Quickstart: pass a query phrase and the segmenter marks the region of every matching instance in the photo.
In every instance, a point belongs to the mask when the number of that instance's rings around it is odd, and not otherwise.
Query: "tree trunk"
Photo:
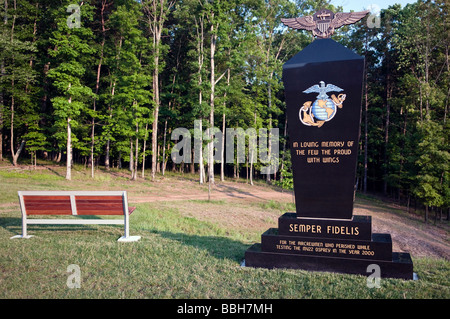
[[[157,160],[157,141],[158,123],[159,109],[160,105],[159,88],[159,44],[161,33],[157,37],[155,45],[155,49],[156,53],[155,54],[154,61],[155,69],[153,73],[153,96],[155,104],[155,108],[153,113],[152,134],[152,168],[151,172],[152,178],[151,176],[153,182],[155,179]]]
[[[110,137],[108,136],[107,140],[106,149],[105,162],[105,166],[106,170],[110,171]],[[109,106],[108,105],[109,119],[111,121],[113,113],[112,110],[112,101],[114,97],[115,93],[115,85],[116,85],[115,81],[112,80],[111,83],[111,102]]]
[[[132,175],[133,178],[134,163],[133,150],[133,142],[131,136],[130,138],[130,145],[129,162],[129,170],[131,171]]]
[[[247,152],[246,161],[246,182],[248,185],[249,179],[249,156]]]
[[[194,162],[195,155],[195,151],[193,148],[191,151],[191,155],[190,172],[191,174],[195,174],[195,160]]]
[[[68,117],[67,122],[67,141],[66,150],[67,154],[66,163],[66,178],[67,180],[71,180],[71,176],[72,158],[72,152],[71,125],[70,123],[72,118]],[[71,95],[68,100],[68,103],[71,104]],[[70,90],[71,86],[70,82],[67,90]]]
[[[255,148],[252,148],[252,150],[250,158],[250,183],[253,187],[253,171],[254,155],[256,146],[255,144]],[[254,127],[256,131],[256,125],[257,115],[255,110],[254,115]]]
[[[220,180],[223,181],[224,181],[224,174],[225,158],[225,154],[224,156],[225,150],[225,127],[226,117],[225,112],[223,112],[222,117],[222,136],[221,155],[221,171]]]
[[[17,162],[21,152],[23,149],[25,145],[25,140],[22,140],[20,145],[16,153],[13,152],[13,166],[17,166]]]
[[[106,1],[102,1],[101,15],[102,33],[103,37],[101,45],[100,58],[97,69],[97,74],[96,83],[95,94],[93,102],[93,106],[94,116],[92,117],[91,140],[91,152],[90,156],[91,160],[91,178],[94,178],[94,157],[95,135],[95,123],[96,101],[96,96],[98,95],[100,78],[103,58],[104,53],[105,37],[105,31],[106,31],[105,27],[104,12],[106,4]]]
[[[166,142],[167,124],[167,118],[165,121],[164,129],[163,146],[163,154],[162,156],[163,160],[162,169],[162,174],[164,177],[166,166],[166,153],[165,155],[166,149]]]
[[[133,179],[134,181],[137,180],[137,172],[139,156],[139,140],[136,136],[136,145],[134,149],[135,153],[134,158],[134,164]]]
[[[141,176],[144,180],[145,176],[143,175],[145,175],[144,170],[145,170],[145,166],[146,154],[145,156],[146,148],[146,144],[148,132],[148,123],[146,123],[145,130],[143,145],[143,150],[142,157],[143,155],[142,167],[142,171]],[[159,151],[158,152],[159,154]]]
[[[226,102],[227,92],[225,92],[224,95],[224,101],[223,105],[224,111],[223,109],[222,128],[222,135],[221,156],[221,181],[224,181],[224,177],[225,157],[225,144],[226,116],[225,112],[226,108]],[[228,88],[230,84],[231,70],[229,67],[227,70],[227,86]]]
[[[202,123],[202,119],[200,119],[200,131],[201,129],[200,136],[200,140],[199,159],[199,183],[202,184],[206,182],[205,177],[205,170],[203,158],[203,143]]]
[[[11,153],[13,160],[13,166],[16,166],[17,164],[17,158],[14,149],[15,151],[14,142],[14,120],[15,108],[14,110],[15,105],[14,94],[12,94],[11,99],[11,104],[10,111],[11,109],[10,133],[10,143]],[[14,89],[14,79],[12,79],[11,87],[13,91]]]
[[[71,180],[71,175],[72,155],[72,149],[71,130],[71,123],[70,125],[71,120],[69,117],[67,120],[67,145],[66,150],[67,148],[66,168],[66,178],[67,180]]]
[[[214,153],[213,137],[214,119],[214,113],[215,91],[215,86],[216,82],[215,75],[215,55],[217,35],[215,33],[214,27],[214,23],[211,23],[211,27],[210,32],[211,32],[210,55],[210,83],[211,87],[210,98],[210,136],[210,140],[208,144],[208,181],[210,184],[214,184],[214,161],[213,157]],[[214,13],[212,13],[212,22],[214,18]]]
[[[268,103],[269,121],[269,125],[268,130],[269,128],[268,139],[268,157],[269,163],[271,160],[271,138],[272,118],[272,111],[271,113],[272,107],[272,92],[271,85],[269,82],[268,87]],[[271,178],[270,174],[266,174],[266,182],[270,184]]]
[[[198,85],[199,89],[198,98],[200,110],[202,107],[203,99],[202,78],[202,74],[204,59],[204,13],[199,18],[193,17],[196,27],[197,44],[198,62]],[[199,159],[198,158],[199,166],[199,183],[202,184],[205,182],[205,169],[203,161],[203,144],[202,115],[200,111],[200,136]]]
[[[108,172],[110,169],[110,138],[108,138],[106,142],[106,146],[105,159],[105,167]]]
[[[270,113],[269,118],[269,122],[268,139],[268,158],[270,164],[271,162],[271,136],[272,120],[272,116]],[[271,177],[269,173],[267,174],[266,175],[266,182],[269,183],[271,182]]]
[[[253,161],[254,155],[254,151],[253,148],[250,156],[250,183],[253,187],[254,184],[253,183]]]
[[[113,74],[111,81],[110,88],[111,86],[111,101],[108,107],[109,116],[110,122],[111,120],[113,115],[113,111],[112,107],[115,94],[115,91],[116,81]],[[107,142],[107,150],[105,161],[105,166],[108,171],[110,170],[110,138],[108,135]],[[118,54],[117,54],[115,58],[116,60],[116,67],[118,70],[119,64],[119,60],[122,46],[123,42],[123,37],[121,36],[119,40]],[[118,168],[122,168],[121,155],[119,151]]]
[[[91,168],[91,178],[94,178],[94,155],[95,137],[95,120],[93,116],[92,120],[91,129],[91,150],[90,154]],[[94,113],[96,109],[95,104],[95,97],[94,99],[94,107],[93,105]]]
[[[138,141],[138,136],[139,126],[137,122],[136,125],[136,132],[135,149],[135,154],[134,158],[135,162],[134,167],[132,179],[135,180],[137,180],[138,162],[138,150],[139,146]]]

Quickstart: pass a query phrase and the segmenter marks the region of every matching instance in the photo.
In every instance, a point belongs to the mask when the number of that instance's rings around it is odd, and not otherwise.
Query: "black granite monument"
[[[293,268],[317,271],[326,271],[369,275],[367,267],[372,264],[379,265],[382,277],[413,279],[413,264],[409,254],[392,252],[392,242],[390,234],[372,234],[371,217],[353,215],[354,190],[360,127],[362,87],[364,67],[364,58],[329,38],[335,28],[356,22],[366,15],[368,11],[353,13],[334,13],[329,10],[319,10],[313,16],[281,20],[287,25],[294,28],[312,30],[317,39],[283,65],[283,80],[285,92],[296,204],[296,213],[286,213],[279,218],[278,229],[272,228],[262,234],[261,244],[254,244],[245,252],[245,265],[251,267],[280,268]]]

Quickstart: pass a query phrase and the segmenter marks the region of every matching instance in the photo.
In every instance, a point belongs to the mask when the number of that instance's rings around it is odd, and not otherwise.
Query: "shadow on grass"
[[[194,248],[207,251],[212,256],[218,259],[227,259],[240,264],[244,258],[245,251],[251,246],[237,240],[219,236],[206,236],[155,230],[150,230],[150,232],[158,235],[166,239],[176,241],[183,245],[190,246]],[[73,231],[98,231],[97,225],[28,225],[27,230],[30,235],[39,236],[42,231],[62,232]],[[14,217],[4,217],[0,219],[0,226],[9,232],[11,236],[22,234],[22,219]],[[116,227],[123,229],[123,225],[104,225],[111,227]],[[92,216],[82,216],[87,219]]]
[[[97,225],[82,225],[84,224],[76,225],[54,224],[37,224],[35,225],[27,225],[27,233],[30,235],[39,235],[39,231],[60,231],[64,232],[69,231],[87,231],[92,230],[97,232],[98,228],[92,226],[99,226]],[[14,217],[2,217],[0,220],[0,226],[12,234],[11,236],[16,235],[22,234],[22,219]],[[92,216],[78,216],[77,219],[97,219]],[[99,225],[102,226],[106,226],[115,227],[123,229],[123,225]]]
[[[216,185],[217,190],[221,190],[220,191],[228,196],[238,198],[245,198],[245,196],[249,196],[258,199],[262,199],[262,198],[251,193],[243,190],[237,187],[230,186],[228,185],[227,185],[220,184]],[[244,196],[239,196],[241,195],[246,195]]]
[[[157,231],[155,230],[151,232],[158,234],[164,238],[177,241],[182,244],[206,251],[212,256],[219,259],[228,259],[240,263],[244,258],[245,251],[249,248],[250,245],[229,238],[216,236],[203,236],[180,233],[175,233],[164,231]]]

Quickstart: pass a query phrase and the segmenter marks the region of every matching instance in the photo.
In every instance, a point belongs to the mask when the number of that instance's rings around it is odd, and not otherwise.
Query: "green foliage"
[[[393,5],[381,11],[381,28],[353,27],[346,40],[347,44],[366,57],[368,112],[364,113],[365,103],[363,98],[363,121],[362,134],[367,129],[367,146],[362,135],[363,148],[367,147],[367,165],[368,189],[389,194],[401,201],[409,202],[412,197],[424,205],[444,209],[448,209],[448,182],[449,159],[448,137],[449,79],[450,71],[448,49],[450,42],[449,34],[443,21],[448,17],[449,6],[446,1],[431,2],[420,0],[403,8],[399,5]],[[357,172],[362,181],[364,171],[361,167]],[[360,156],[360,161],[364,162],[364,157]]]
[[[293,182],[293,176],[292,172],[291,172],[286,169],[282,169],[281,171],[282,179],[278,180],[280,181],[275,181],[275,184],[282,187],[283,189],[292,190],[294,189]]]
[[[443,127],[427,118],[424,122],[419,124],[419,128],[423,136],[422,140],[418,145],[419,156],[416,162],[419,168],[419,172],[417,176],[417,185],[414,191],[415,195],[417,196],[428,206],[442,207],[447,200],[443,197],[448,193],[448,178],[450,170],[450,156],[448,142],[443,133]]]

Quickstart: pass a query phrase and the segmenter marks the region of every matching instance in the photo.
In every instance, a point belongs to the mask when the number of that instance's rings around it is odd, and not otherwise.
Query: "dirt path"
[[[238,200],[240,199],[253,201],[264,200],[293,200],[292,192],[288,191],[279,191],[263,186],[245,184],[225,181],[213,186],[210,198],[211,200],[234,199]],[[162,184],[157,193],[142,195],[129,195],[130,200],[138,203],[147,202],[164,201],[187,200],[208,200],[208,186],[186,181],[171,181],[170,185]]]
[[[444,222],[436,226],[431,223],[426,224],[416,216],[397,211],[399,209],[393,205],[387,205],[383,207],[371,204],[368,200],[358,200],[355,205],[354,214],[372,216],[372,231],[379,233],[390,233],[392,238],[394,251],[407,252],[416,257],[438,257],[450,260],[449,224]]]

